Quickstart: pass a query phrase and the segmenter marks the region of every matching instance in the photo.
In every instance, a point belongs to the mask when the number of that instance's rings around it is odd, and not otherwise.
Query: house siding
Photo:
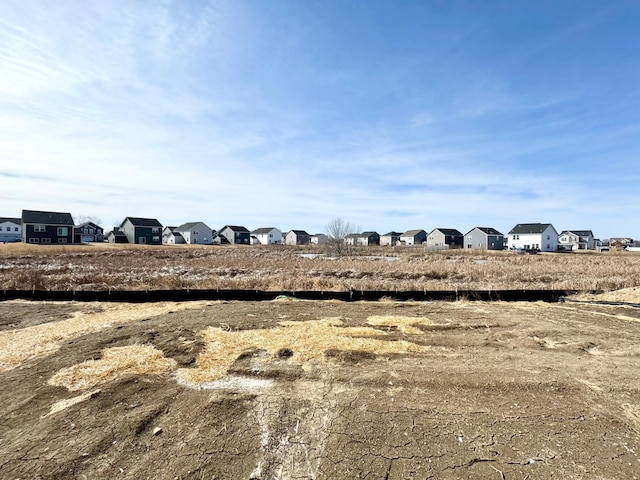
[[[61,245],[60,244],[73,244],[73,226],[51,225],[44,225],[44,231],[36,231],[36,225],[40,226],[41,224],[25,224],[23,227],[23,241],[26,243]]]
[[[509,235],[508,245],[511,250],[520,249],[536,249],[545,252],[556,252],[558,249],[558,234],[551,224],[541,233],[527,233],[515,234],[510,232]]]
[[[16,242],[22,240],[22,225],[11,222],[2,222],[0,225],[0,242],[6,243]]]
[[[473,248],[474,249],[497,250],[503,250],[504,246],[504,235],[488,234],[478,228],[474,228],[464,236],[464,248],[467,249]]]

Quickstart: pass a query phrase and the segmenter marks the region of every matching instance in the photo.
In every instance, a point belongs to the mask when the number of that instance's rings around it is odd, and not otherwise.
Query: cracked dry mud
[[[58,349],[33,356],[24,355],[20,365],[0,367],[0,479],[117,478],[144,479],[422,479],[485,478],[489,479],[582,478],[640,478],[640,381],[637,374],[640,363],[640,308],[568,303],[356,303],[292,301],[196,303],[178,308],[168,305],[165,313],[135,316],[137,305],[127,306],[127,321],[100,323],[98,329],[58,339]],[[94,316],[109,315],[114,306],[109,304],[0,302],[0,346],[10,333],[22,330],[42,334],[41,327],[72,319],[89,324]],[[77,375],[113,354],[142,345],[155,355],[171,360],[162,372],[153,372],[152,363],[136,359],[143,373],[104,376],[109,379],[81,389]],[[305,343],[319,340],[297,337],[286,345],[287,328],[332,318],[327,334],[336,337],[320,356]],[[236,332],[245,332],[243,351],[221,370],[207,369],[205,360],[225,352],[216,342],[216,331],[221,342],[232,341]],[[69,372],[76,374],[73,392],[55,379]],[[182,381],[183,374],[200,369],[200,384]],[[383,353],[366,349],[379,347],[389,341]],[[351,350],[353,337],[363,347]],[[278,328],[277,342],[267,344]]]

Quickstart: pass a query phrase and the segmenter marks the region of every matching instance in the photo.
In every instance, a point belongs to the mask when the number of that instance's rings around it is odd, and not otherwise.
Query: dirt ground
[[[9,301],[0,303],[0,479],[126,478],[131,479],[497,479],[640,479],[640,309],[630,305],[604,305],[570,301],[562,303],[401,302],[349,303],[288,300],[268,302],[195,302],[191,304],[117,304]],[[626,295],[628,303],[640,303],[640,297]]]

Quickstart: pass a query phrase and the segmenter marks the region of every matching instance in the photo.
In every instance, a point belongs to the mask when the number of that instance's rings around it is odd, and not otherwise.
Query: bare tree
[[[347,235],[356,232],[356,227],[351,223],[340,218],[336,218],[327,224],[325,231],[327,235],[327,239],[325,243],[325,249],[327,253],[336,256],[344,256],[349,254],[352,248],[346,242]]]
[[[95,223],[97,225],[101,225],[102,222],[101,219],[95,216],[81,215],[74,215],[74,223],[77,225],[84,223],[89,222]]]

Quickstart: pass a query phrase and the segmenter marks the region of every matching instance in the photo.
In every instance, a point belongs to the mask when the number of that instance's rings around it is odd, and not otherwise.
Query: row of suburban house
[[[121,224],[106,234],[101,226],[89,221],[76,226],[70,213],[23,210],[21,218],[0,218],[0,242],[11,242],[20,241],[32,244],[64,244],[101,242],[158,245],[165,244],[203,244],[267,245],[278,244],[294,245],[321,244],[327,240],[327,236],[321,233],[312,235],[303,230],[291,230],[285,233],[274,227],[261,228],[251,231],[242,226],[227,225],[217,231],[212,229],[203,222],[190,222],[177,226],[164,226],[155,218],[126,217]],[[428,249],[448,249],[463,248],[467,249],[540,251],[547,252],[603,249],[601,242],[595,238],[591,230],[565,230],[560,233],[549,223],[518,224],[505,235],[492,227],[475,227],[465,234],[450,228],[436,228],[428,232],[421,229],[410,230],[402,233],[392,231],[380,236],[376,231],[348,234],[344,240],[348,246],[412,246],[423,245]],[[640,246],[632,238],[612,238],[609,243],[623,248]]]

